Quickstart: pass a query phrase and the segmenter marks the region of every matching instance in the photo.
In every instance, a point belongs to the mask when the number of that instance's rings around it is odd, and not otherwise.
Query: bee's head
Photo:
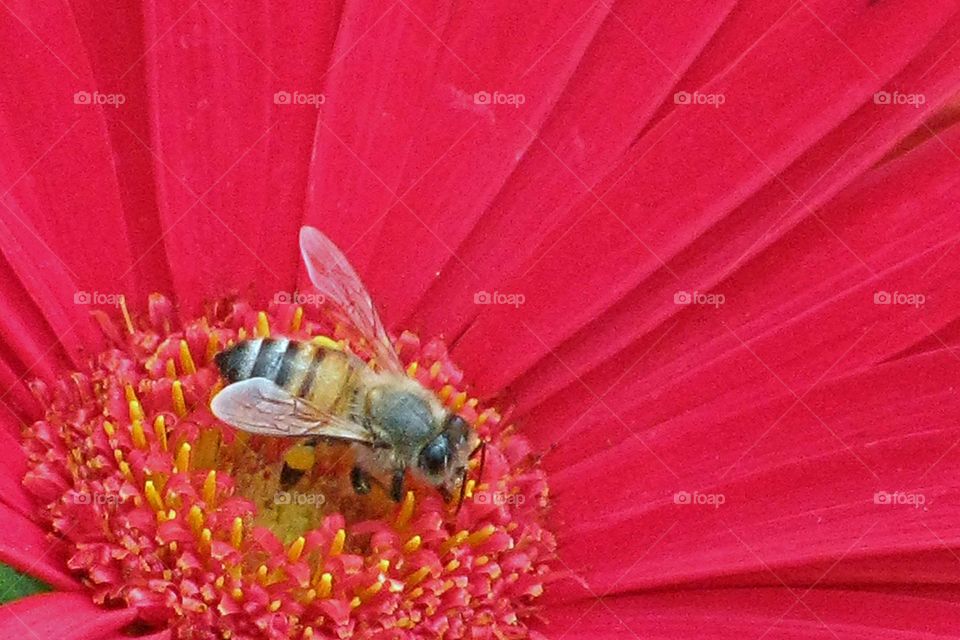
[[[463,418],[456,414],[451,413],[446,416],[440,432],[423,446],[418,455],[418,467],[431,483],[447,491],[451,488],[452,481],[461,476],[464,470],[466,462],[466,451],[469,446],[469,426]]]

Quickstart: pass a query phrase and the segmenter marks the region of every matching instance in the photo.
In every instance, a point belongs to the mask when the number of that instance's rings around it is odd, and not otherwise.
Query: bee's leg
[[[368,473],[358,466],[354,466],[351,472],[351,484],[355,492],[359,495],[365,495],[369,493],[371,489],[371,478]]]
[[[405,467],[399,467],[394,470],[392,479],[390,495],[394,502],[399,502],[402,500],[404,493]]]

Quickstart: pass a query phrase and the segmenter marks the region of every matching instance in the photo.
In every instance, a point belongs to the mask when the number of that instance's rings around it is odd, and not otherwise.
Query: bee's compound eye
[[[449,442],[445,434],[441,434],[435,438],[422,449],[419,456],[419,461],[420,467],[430,474],[437,475],[442,473],[446,468],[449,459],[450,451]]]

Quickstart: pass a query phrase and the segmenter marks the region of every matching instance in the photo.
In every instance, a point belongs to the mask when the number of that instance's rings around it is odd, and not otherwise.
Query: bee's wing
[[[300,232],[300,248],[311,282],[325,298],[335,319],[368,343],[373,352],[375,361],[381,369],[398,373],[403,372],[403,367],[382,324],[371,299],[362,282],[344,255],[328,237],[314,227],[304,226]]]
[[[219,419],[241,430],[260,435],[289,437],[316,436],[353,441],[368,444],[372,443],[372,436],[364,427],[342,417],[320,411],[314,405],[289,393],[266,378],[252,378],[228,385],[213,398],[210,405],[212,413]]]

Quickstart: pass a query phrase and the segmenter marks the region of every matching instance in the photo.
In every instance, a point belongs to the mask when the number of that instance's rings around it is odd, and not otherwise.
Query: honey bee
[[[300,249],[310,279],[326,302],[332,320],[341,324],[355,344],[363,344],[372,354],[369,363],[347,348],[284,338],[260,338],[243,340],[218,353],[214,361],[228,384],[211,401],[212,414],[227,424],[253,434],[291,438],[327,439],[352,443],[357,454],[350,481],[357,494],[369,493],[372,481],[381,485],[396,502],[405,494],[405,480],[408,469],[436,487],[448,501],[458,480],[461,487],[461,503],[467,464],[480,440],[463,417],[446,409],[435,394],[407,375],[365,288],[342,252],[323,233],[311,227],[300,229]]]

